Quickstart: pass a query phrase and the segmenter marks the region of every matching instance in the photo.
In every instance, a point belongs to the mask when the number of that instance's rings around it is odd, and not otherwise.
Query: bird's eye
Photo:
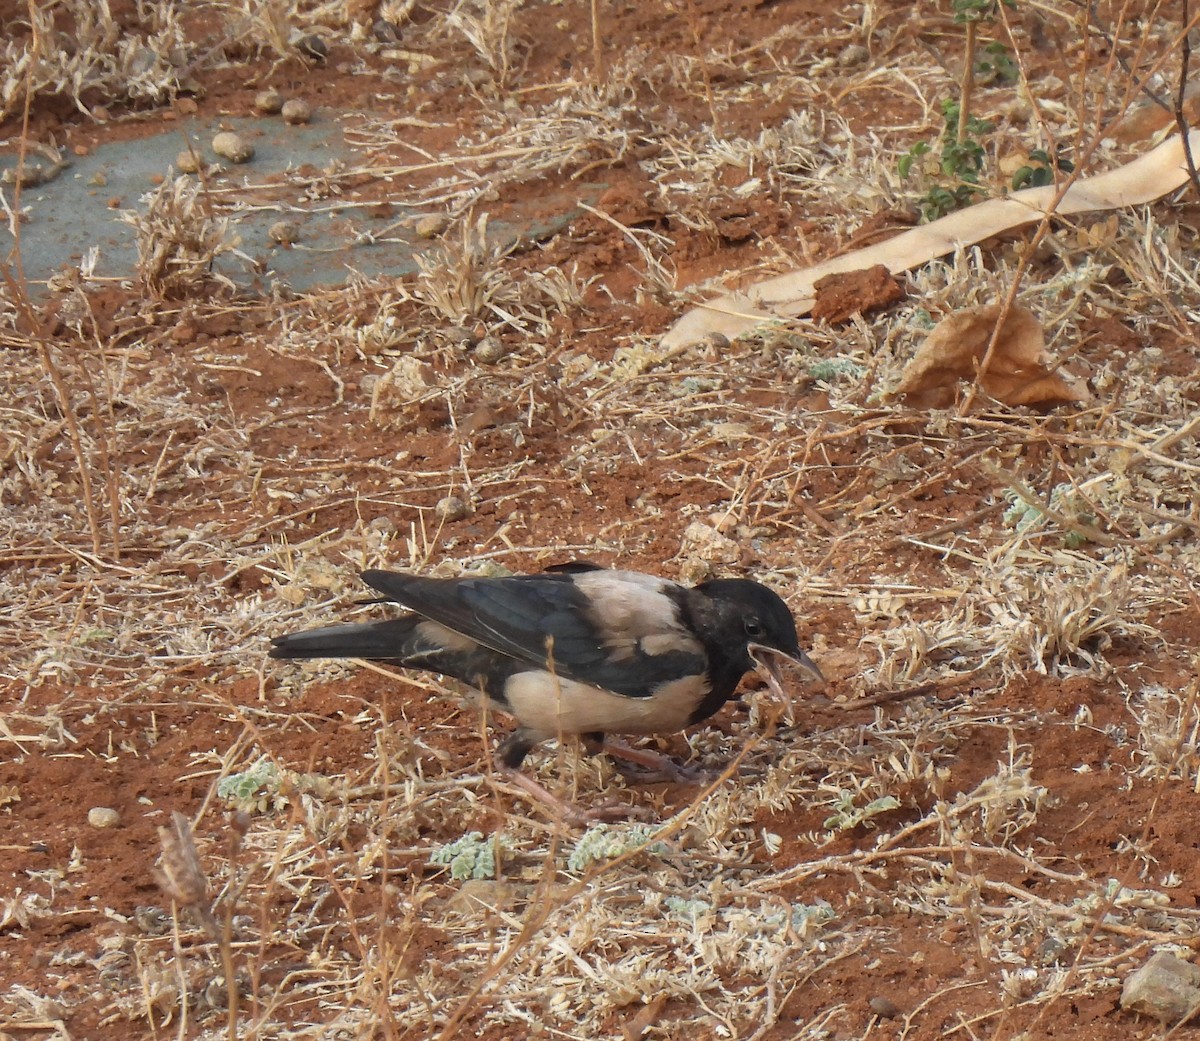
[[[747,635],[753,637],[761,636],[763,632],[763,627],[757,619],[749,618],[744,621],[744,628]]]

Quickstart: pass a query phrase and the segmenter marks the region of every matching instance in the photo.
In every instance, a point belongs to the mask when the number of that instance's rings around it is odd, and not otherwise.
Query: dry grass
[[[124,711],[188,712],[232,737],[172,767],[208,794],[163,835],[165,907],[143,908],[84,952],[51,951],[105,993],[101,1024],[134,1036],[346,1037],[440,1037],[536,1030],[560,1036],[867,1037],[879,1022],[848,1002],[813,1002],[813,981],[854,980],[876,956],[898,978],[944,944],[971,961],[970,976],[903,1005],[897,1037],[935,1037],[969,995],[948,1036],[989,1036],[1016,1022],[1031,1034],[1067,1002],[1112,992],[1129,965],[1154,945],[1197,943],[1197,913],[1149,839],[1156,813],[1200,790],[1195,672],[1198,552],[1194,234],[1171,204],[1115,215],[1102,234],[1061,222],[1018,287],[1056,354],[1088,377],[1095,400],[1067,414],[985,407],[925,415],[886,400],[921,330],[945,312],[996,300],[1013,286],[1019,259],[1005,245],[968,251],[913,275],[908,302],[840,328],[803,325],[669,352],[638,325],[638,301],[681,303],[672,286],[673,233],[721,238],[731,207],[773,204],[813,218],[821,249],[846,240],[873,209],[912,202],[894,155],[938,126],[937,103],[957,82],[907,36],[855,64],[836,55],[878,40],[851,24],[818,41],[791,30],[701,57],[633,47],[610,59],[603,81],[530,82],[523,5],[462,3],[410,30],[406,51],[468,45],[490,78],[478,81],[478,128],[446,155],[410,157],[397,143],[405,120],[363,119],[351,133],[364,161],[340,177],[391,177],[415,211],[438,207],[459,221],[418,273],[277,304],[206,294],[212,259],[229,247],[217,193],[165,183],[138,224],[142,279],[103,314],[85,268],[48,311],[10,278],[0,315],[7,395],[0,413],[0,600],[9,637],[0,672],[9,700],[0,739],[16,759],[76,753],[75,730]],[[314,690],[343,690],[361,670],[338,662],[268,670],[262,653],[268,635],[344,614],[360,566],[529,569],[579,550],[696,579],[737,566],[750,544],[761,576],[818,625],[814,655],[838,680],[834,702],[781,708],[760,694],[728,725],[687,735],[689,755],[726,776],[689,802],[665,803],[661,828],[579,836],[525,807],[492,771],[485,742],[460,739],[475,719],[432,678],[336,713],[295,709]],[[648,231],[594,209],[586,218],[631,287],[604,303],[590,273],[488,238],[485,205],[511,187],[588,176],[635,161],[663,221]],[[174,91],[175,8],[147,13],[144,36],[113,41],[109,17],[66,6],[86,45],[70,55],[38,7],[40,48],[10,40],[0,116],[16,111],[24,94],[158,101]],[[1088,138],[1117,115],[1132,79],[1068,53],[1059,76],[984,93],[999,122],[988,149]],[[1132,791],[1148,809],[1104,860],[1081,859],[1059,786],[1088,773],[1109,810]],[[0,897],[0,932],[78,913],[78,862],[43,867]],[[533,763],[544,783],[585,802],[623,789],[609,765],[565,754]],[[244,13],[263,52],[287,53],[292,29],[333,21],[329,12],[258,5]],[[483,823],[496,879],[453,880],[438,851]],[[815,111],[863,92],[893,99],[911,122],[879,128]],[[70,1003],[22,983],[0,995],[16,1025],[62,1021]],[[764,271],[802,262],[808,241],[783,233],[737,261]],[[739,111],[793,96],[795,112],[757,135],[722,131]],[[164,734],[115,725],[106,756],[149,761]],[[1173,69],[1177,27],[1158,22],[1136,63]],[[448,495],[488,513],[469,531],[438,513]],[[476,324],[504,350],[486,359],[454,330]],[[330,766],[311,747],[333,736],[358,756]],[[1098,695],[1046,704],[1020,693],[1062,691],[1077,682]],[[941,48],[957,47],[953,27],[931,15]],[[1058,25],[1075,14],[1046,5],[1029,14]],[[1121,322],[1136,348],[1105,340]],[[241,394],[244,377],[279,393]]]
[[[0,55],[0,122],[20,113],[29,97],[66,96],[86,115],[92,114],[92,105],[110,105],[123,102],[159,104],[175,96],[187,56],[185,36],[179,20],[179,4],[170,2],[148,5],[139,31],[134,33],[114,19],[109,4],[76,0],[22,5],[24,17],[7,25],[6,39]]]

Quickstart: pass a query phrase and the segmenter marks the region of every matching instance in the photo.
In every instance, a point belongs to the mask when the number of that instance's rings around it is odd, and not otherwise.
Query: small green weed
[[[272,761],[263,758],[244,771],[225,777],[218,781],[216,790],[219,797],[232,801],[241,806],[250,803],[256,803],[264,796],[270,796],[278,792],[280,783],[279,771]]]
[[[861,807],[854,806],[855,793],[840,788],[831,806],[836,811],[823,822],[823,827],[831,831],[849,831],[862,824],[866,824],[871,827],[870,821],[875,816],[901,807],[899,801],[891,796],[885,796],[875,799]]]
[[[1053,182],[1055,169],[1068,174],[1074,170],[1074,164],[1069,160],[1061,157],[1053,159],[1044,149],[1037,149],[1029,153],[1028,162],[1013,173],[1012,188],[1016,191],[1026,187],[1042,187]]]
[[[309,793],[321,799],[327,798],[334,787],[331,779],[319,774],[298,773],[288,770],[280,771],[272,760],[263,757],[245,770],[220,779],[216,787],[217,795],[236,808],[255,813],[266,813],[287,805],[290,797],[298,793]]]
[[[714,911],[712,905],[703,899],[689,899],[675,895],[669,895],[664,898],[664,904],[673,915],[687,922],[694,922]]]
[[[1097,520],[1096,516],[1070,483],[1061,483],[1052,489],[1049,501],[1049,509],[1056,516],[1089,528],[1094,527]],[[1004,497],[1012,503],[1003,515],[1003,522],[1022,536],[1050,518],[1037,504],[1027,502],[1014,488],[1004,490]],[[1070,549],[1078,548],[1089,541],[1088,535],[1080,528],[1070,527],[1061,534],[1063,546]]]
[[[972,116],[967,117],[964,123],[958,102],[946,99],[942,103],[944,126],[938,141],[938,158],[935,164],[925,159],[933,153],[933,145],[923,141],[915,144],[898,159],[897,168],[902,177],[909,178],[915,167],[936,179],[919,202],[924,220],[931,221],[970,204],[976,195],[984,192],[979,180],[987,153],[978,139],[992,131],[993,124]],[[967,134],[960,140],[957,135],[961,123]]]
[[[577,872],[585,870],[596,862],[615,858],[643,847],[650,853],[661,853],[667,851],[664,843],[652,841],[657,829],[644,824],[632,824],[613,831],[608,824],[598,824],[587,831],[578,841],[568,859],[568,869]]]
[[[849,358],[836,358],[817,361],[808,367],[808,374],[816,380],[827,383],[831,383],[842,377],[858,378],[864,374],[864,368]]]
[[[991,41],[983,49],[974,66],[976,81],[981,84],[1013,84],[1019,79],[1019,68],[1011,57],[1008,48],[998,41]]]
[[[455,880],[478,879],[494,879],[496,875],[495,849],[492,838],[485,838],[481,832],[473,831],[452,842],[444,845],[433,851],[430,856],[430,864],[449,867],[451,878]]]

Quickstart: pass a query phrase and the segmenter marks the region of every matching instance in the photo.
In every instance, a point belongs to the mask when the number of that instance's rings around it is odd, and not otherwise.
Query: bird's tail
[[[415,626],[420,620],[416,615],[367,623],[330,626],[272,638],[270,657],[280,659],[341,658],[359,658],[379,660],[404,660],[421,649]]]

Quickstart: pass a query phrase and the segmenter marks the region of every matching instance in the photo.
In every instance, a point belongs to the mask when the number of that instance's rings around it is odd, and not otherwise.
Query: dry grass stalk
[[[120,217],[136,231],[138,256],[136,269],[145,286],[153,295],[174,300],[199,292],[206,286],[218,285],[232,290],[233,282],[213,269],[217,259],[226,255],[236,256],[249,264],[251,260],[237,248],[240,241],[232,231],[229,219],[213,217],[202,187],[189,177],[179,177],[165,182],[148,196],[146,212],[124,211]]]
[[[38,304],[2,303],[0,329],[11,393],[0,419],[4,535],[0,595],[16,649],[0,660],[7,691],[28,702],[4,739],[24,756],[105,746],[105,756],[210,785],[205,810],[220,805],[217,784],[273,763],[238,849],[198,852],[185,819],[164,830],[163,889],[207,919],[228,960],[234,927],[248,995],[242,1037],[359,1035],[409,1022],[424,1032],[552,1030],[599,1037],[615,1023],[652,1032],[770,1036],[830,972],[971,920],[956,948],[976,956],[987,977],[929,993],[895,1024],[909,1038],[974,1001],[959,1033],[986,1031],[1111,986],[1121,960],[1149,943],[1196,942],[1199,920],[1144,834],[1075,862],[1057,798],[1071,771],[1093,770],[1095,799],[1155,796],[1145,827],[1197,787],[1195,690],[1141,682],[1142,657],[1168,664],[1189,646],[1178,619],[1194,606],[1195,384],[1156,345],[1191,335],[1187,316],[1200,308],[1189,234],[1164,207],[1117,217],[1103,235],[1057,229],[1018,294],[1047,330],[1050,349],[1088,365],[1097,406],[1072,412],[919,413],[884,401],[920,329],[945,312],[991,303],[1016,283],[1014,258],[976,249],[915,274],[912,304],[842,327],[770,330],[736,342],[662,351],[630,293],[587,316],[588,280],[527,250],[492,252],[474,215],[422,276],[372,280],[278,304],[191,298],[182,287],[227,246],[198,199],[179,200],[168,185],[146,283],[123,300],[101,352],[86,299],[62,305],[71,339],[48,341],[61,386],[39,352]],[[264,637],[342,611],[362,565],[528,570],[575,552],[676,572],[691,563],[664,534],[696,521],[754,555],[753,570],[821,624],[816,658],[835,663],[847,702],[829,713],[815,700],[773,732],[764,699],[675,746],[704,767],[740,769],[685,805],[658,791],[669,831],[648,841],[618,829],[627,851],[585,873],[571,868],[572,837],[490,783],[487,746],[467,740],[455,692],[324,663],[291,674],[264,668]],[[790,207],[780,233],[740,251],[765,268],[850,239],[866,213],[907,200],[891,154],[926,131],[950,77],[901,42],[872,68],[845,69],[834,59],[863,29],[844,25],[814,52],[799,26],[726,53],[666,55],[631,46],[600,83],[531,84],[509,51],[510,106],[481,97],[476,136],[427,157],[382,150],[346,176],[393,175],[399,204],[437,205],[460,217],[492,191],[636,160],[658,235],[721,234],[716,203]],[[207,1031],[223,1013],[204,999],[211,947],[169,952],[162,937],[138,936],[107,1015],[155,1024],[182,1011]],[[722,115],[856,92],[903,98],[920,126],[863,129],[797,115],[760,134],[720,134],[704,121],[671,126],[658,99],[684,97]],[[505,843],[494,899],[448,909],[459,888],[429,863],[462,822],[485,821]],[[73,905],[75,868],[56,865],[0,904],[0,922],[30,929]],[[456,315],[524,332],[513,355],[485,370],[434,333]],[[1039,117],[1059,141],[1094,129],[1071,84],[1036,85]],[[121,562],[111,561],[99,490],[77,491],[100,458],[105,437],[124,525]],[[605,249],[634,241],[661,299],[675,242],[599,220]],[[623,783],[600,761],[532,764],[587,801]],[[168,768],[153,750],[180,719],[227,742]],[[452,493],[490,507],[498,522],[469,531],[434,519],[437,500]],[[857,1011],[835,1001],[797,1022],[796,1029],[853,1033]],[[859,695],[928,680],[933,697],[873,704]],[[357,131],[363,147],[392,148],[404,123],[379,121]],[[307,400],[251,391],[282,370],[304,382]],[[220,320],[239,329],[178,348],[170,332]],[[437,16],[406,27],[413,53],[435,35],[463,34]],[[1091,68],[1088,83],[1114,107],[1129,84]],[[452,417],[426,437],[413,429],[431,404]],[[1064,692],[1071,684],[1115,696],[1076,706]],[[1095,336],[1121,321],[1136,349]],[[620,486],[626,498],[608,513],[595,504]],[[1106,769],[1063,757],[1080,746]],[[336,176],[294,182],[341,189]]]
[[[197,852],[190,823],[184,815],[176,811],[172,815],[171,827],[160,827],[158,831],[161,848],[160,860],[151,873],[163,893],[175,904],[193,911],[214,940],[220,937],[220,931],[212,912],[208,880]]]
[[[53,4],[30,2],[23,7],[28,19],[12,21],[0,54],[0,123],[37,96],[67,96],[86,114],[91,114],[85,96],[105,98],[109,104],[119,100],[161,102],[175,94],[186,41],[174,1],[147,6],[143,33],[132,32],[114,19],[109,3],[86,0],[67,0]]]

